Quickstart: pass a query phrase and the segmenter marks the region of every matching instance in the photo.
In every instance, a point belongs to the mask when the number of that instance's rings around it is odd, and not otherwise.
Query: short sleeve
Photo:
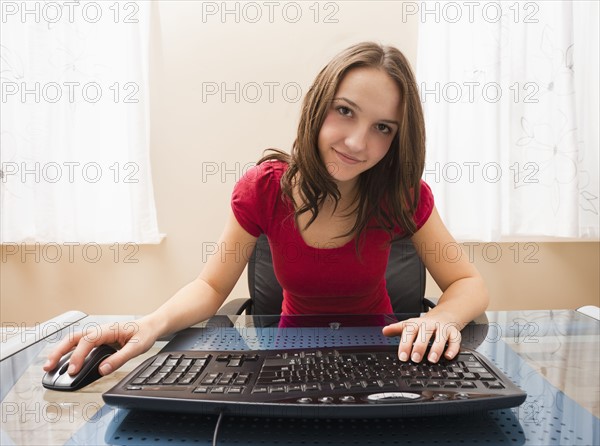
[[[424,225],[430,216],[433,210],[434,206],[434,199],[433,194],[429,186],[425,181],[421,180],[419,202],[414,216],[414,220],[418,230]]]
[[[239,224],[250,234],[257,238],[262,233],[267,233],[275,201],[279,198],[281,190],[279,184],[281,173],[279,163],[275,162],[266,162],[248,169],[236,184],[233,191],[231,201],[231,208]]]

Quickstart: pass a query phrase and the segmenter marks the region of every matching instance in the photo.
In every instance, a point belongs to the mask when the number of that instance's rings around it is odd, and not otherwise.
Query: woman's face
[[[328,171],[339,186],[345,183],[351,186],[357,180],[358,176],[378,163],[386,154],[399,128],[400,90],[388,74],[380,69],[361,67],[350,70],[341,81],[318,135],[318,146],[320,157]]]

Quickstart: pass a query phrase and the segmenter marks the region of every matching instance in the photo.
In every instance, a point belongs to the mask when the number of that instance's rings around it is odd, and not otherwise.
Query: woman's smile
[[[347,164],[353,165],[358,164],[364,162],[364,161],[351,156],[332,148],[332,149],[336,154],[341,161]]]

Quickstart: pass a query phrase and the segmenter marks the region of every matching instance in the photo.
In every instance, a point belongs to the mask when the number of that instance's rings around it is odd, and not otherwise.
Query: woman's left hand
[[[453,359],[460,350],[461,336],[459,324],[439,317],[426,315],[422,317],[407,319],[407,320],[389,325],[383,328],[382,333],[386,336],[400,336],[400,341],[398,353],[400,361],[408,361],[409,357],[414,362],[418,363],[422,360],[426,352],[430,339],[434,339],[427,357],[428,362],[436,363],[443,354],[446,359]]]

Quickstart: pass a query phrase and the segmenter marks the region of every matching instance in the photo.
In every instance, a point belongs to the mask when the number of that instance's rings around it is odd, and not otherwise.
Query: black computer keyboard
[[[352,417],[395,417],[459,413],[517,406],[525,400],[526,394],[478,352],[463,348],[453,361],[443,359],[435,364],[427,362],[417,363],[399,361],[396,346],[362,346],[278,351],[273,350],[235,351],[186,351],[162,353],[147,360],[116,386],[103,395],[105,403],[119,407],[202,413],[220,413],[248,416],[315,417],[345,418]]]

